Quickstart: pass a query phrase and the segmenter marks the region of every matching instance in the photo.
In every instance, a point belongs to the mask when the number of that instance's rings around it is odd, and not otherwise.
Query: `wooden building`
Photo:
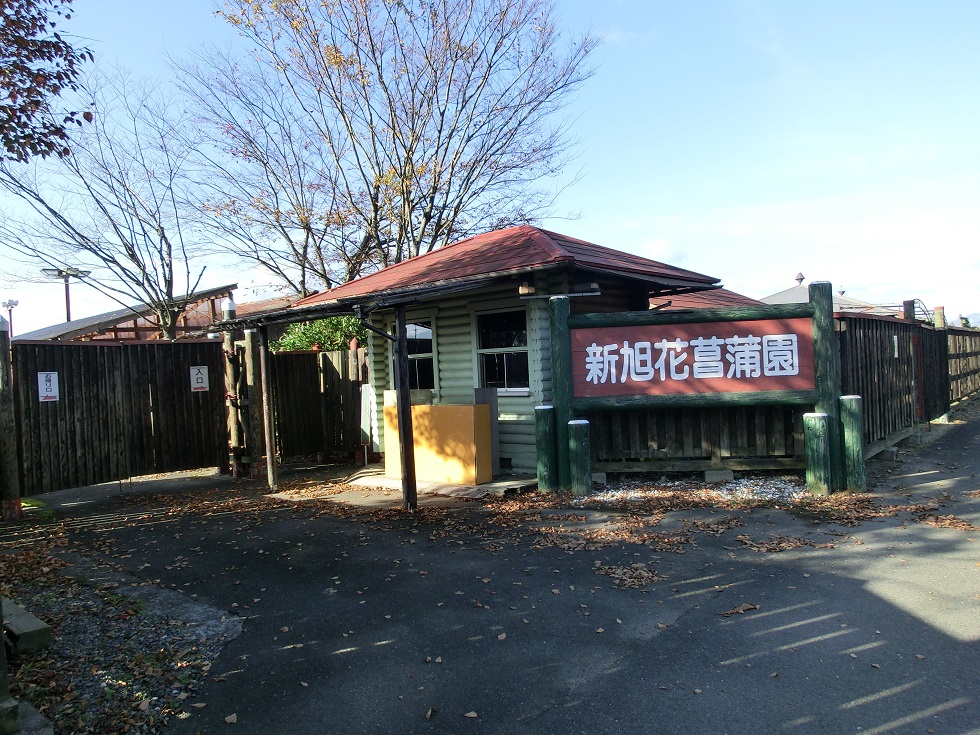
[[[682,305],[692,309],[701,292],[711,292],[711,305],[756,303],[749,299],[719,289],[716,278],[530,226],[519,226],[479,235],[404,262],[297,302],[287,313],[269,315],[260,325],[358,311],[377,332],[393,333],[395,305],[406,305],[410,382],[414,402],[437,405],[473,405],[478,389],[494,390],[499,472],[533,473],[536,465],[534,407],[552,400],[552,382],[548,297],[570,294],[573,313],[633,311]],[[392,342],[375,332],[368,341],[372,398],[369,408],[372,440],[377,451],[391,450],[386,441],[383,417],[385,392],[395,388]]]

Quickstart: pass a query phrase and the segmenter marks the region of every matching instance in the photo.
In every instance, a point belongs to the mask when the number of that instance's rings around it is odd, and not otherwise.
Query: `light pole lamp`
[[[13,335],[12,310],[19,304],[18,300],[10,299],[4,302],[0,306],[8,311],[8,321],[9,335],[12,339]]]
[[[67,267],[65,268],[47,268],[41,269],[41,273],[49,277],[63,279],[65,288],[66,322],[71,322],[70,301],[70,295],[69,282],[71,277],[82,278],[89,276],[91,272],[74,267]]]

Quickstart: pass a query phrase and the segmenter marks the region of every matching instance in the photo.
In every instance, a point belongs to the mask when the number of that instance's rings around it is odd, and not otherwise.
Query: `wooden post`
[[[903,303],[903,318],[910,321],[915,321],[915,300],[904,300]]]
[[[318,363],[319,393],[321,424],[320,450],[317,455],[320,462],[326,461],[328,443],[327,438],[330,434],[329,426],[331,417],[330,404],[331,404],[329,375],[333,367],[328,353],[321,351],[316,355]],[[347,361],[342,361],[344,365]]]
[[[939,330],[944,330],[948,327],[943,306],[936,306],[933,311],[934,327]]]
[[[866,492],[867,484],[863,450],[863,413],[861,396],[855,395],[841,396],[840,403],[840,410],[843,429],[843,446],[845,475],[844,480],[844,489],[850,492]]]
[[[10,357],[10,325],[6,318],[0,316],[0,498],[2,502],[4,520],[15,520],[23,517],[21,506],[13,400],[12,377]],[[0,641],[0,733],[14,733],[19,731],[18,704],[10,695],[7,668],[6,646]],[[0,603],[0,619],[2,619],[2,603]]]
[[[549,299],[552,378],[552,399],[555,410],[558,475],[558,481],[560,489],[570,489],[571,479],[569,460],[569,446],[568,423],[573,417],[571,407],[572,392],[571,355],[571,343],[568,322],[570,311],[570,304],[568,296],[554,296]]]
[[[831,478],[831,458],[829,437],[831,425],[830,418],[826,413],[805,413],[803,417],[804,427],[804,448],[806,460],[806,488],[808,492],[819,495],[827,495],[832,491]]]
[[[841,383],[838,353],[839,349],[834,327],[832,285],[828,282],[812,282],[809,287],[810,301],[814,308],[813,325],[815,376],[818,397],[815,406],[815,412],[826,414],[828,419],[827,439],[830,455],[830,467],[829,486],[832,491],[843,488],[843,463],[839,400],[841,392]]]
[[[535,406],[535,433],[537,460],[537,479],[539,491],[553,492],[558,489],[558,476],[557,443],[554,406],[548,405]]]
[[[229,440],[229,458],[230,472],[233,477],[239,477],[242,473],[242,467],[241,460],[243,452],[242,426],[239,415],[239,401],[240,397],[237,392],[239,364],[233,332],[224,332],[223,336],[224,380],[227,412],[226,417]]]
[[[413,432],[407,337],[407,324],[404,303],[395,307],[396,319],[395,361],[396,395],[396,406],[399,437],[403,503],[406,510],[415,510],[417,506],[417,492],[414,451],[414,436]]]
[[[261,458],[265,453],[263,437],[263,408],[261,384],[261,336],[257,329],[246,329],[244,359],[245,383],[247,395],[239,402],[245,404],[247,419],[244,423],[245,431],[245,442],[247,457],[244,461],[250,465],[248,471],[249,477],[257,477],[261,469]]]
[[[573,496],[583,496],[591,493],[591,458],[590,429],[588,420],[573,420],[568,422],[568,441],[570,464],[570,486]]]
[[[12,380],[9,321],[0,315],[0,500],[3,520],[20,520],[23,516],[21,500],[16,425],[14,414],[14,402]]]
[[[263,328],[261,334],[261,343],[259,347],[259,353],[260,373],[262,389],[262,404],[263,428],[268,486],[271,490],[275,490],[277,483],[277,457],[274,422],[274,407],[271,374],[267,359],[268,345],[267,328]]]

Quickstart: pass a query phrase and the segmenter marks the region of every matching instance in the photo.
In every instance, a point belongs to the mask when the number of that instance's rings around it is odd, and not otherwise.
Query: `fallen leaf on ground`
[[[506,639],[507,636],[506,633],[502,633],[497,636],[498,640],[502,641]]]
[[[232,714],[226,717],[225,718],[225,722],[228,724],[233,724],[237,723],[237,716],[236,714]]]
[[[431,707],[426,711],[425,715],[425,719],[427,720],[431,720],[431,719],[436,712],[435,708]]]
[[[748,611],[761,609],[758,605],[750,603],[744,603],[732,609],[718,613],[720,615],[727,617],[736,614],[743,614]]]
[[[470,718],[474,718],[478,717],[478,716],[477,712],[473,711],[471,711],[464,714],[464,717]]]

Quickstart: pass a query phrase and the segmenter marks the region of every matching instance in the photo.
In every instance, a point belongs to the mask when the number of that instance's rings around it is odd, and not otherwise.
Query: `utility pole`
[[[74,267],[68,267],[66,268],[47,268],[41,269],[41,273],[49,277],[63,279],[65,291],[66,322],[71,322],[70,297],[70,277],[83,278],[89,276],[92,272]]]

